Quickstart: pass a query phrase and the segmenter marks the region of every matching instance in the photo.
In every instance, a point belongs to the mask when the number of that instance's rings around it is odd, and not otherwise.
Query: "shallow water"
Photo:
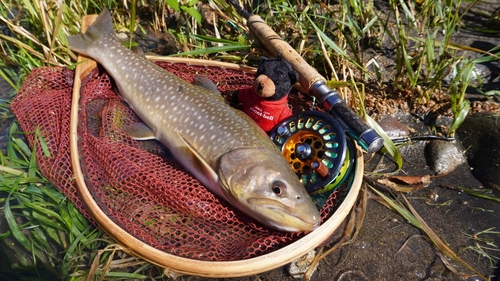
[[[0,150],[4,150],[6,146],[7,141],[7,137],[10,126],[12,125],[13,117],[12,113],[8,110],[2,110],[6,107],[13,95],[13,89],[7,81],[0,76]]]

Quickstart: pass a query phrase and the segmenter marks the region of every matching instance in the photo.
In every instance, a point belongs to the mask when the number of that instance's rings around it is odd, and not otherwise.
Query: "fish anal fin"
[[[154,132],[145,124],[141,122],[138,122],[125,127],[123,129],[128,135],[136,140],[147,140],[156,139]]]

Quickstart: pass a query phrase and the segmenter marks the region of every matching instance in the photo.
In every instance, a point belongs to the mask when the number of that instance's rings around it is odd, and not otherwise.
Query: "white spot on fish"
[[[155,102],[157,102],[161,99],[160,98],[158,95],[155,99]]]

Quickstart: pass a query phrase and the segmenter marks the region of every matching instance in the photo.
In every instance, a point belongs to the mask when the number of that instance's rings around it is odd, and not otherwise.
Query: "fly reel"
[[[355,152],[351,141],[347,139],[345,134],[339,123],[332,117],[324,113],[316,111],[306,111],[289,117],[273,128],[270,133],[270,137],[288,161],[304,186],[309,193],[319,193],[329,191],[343,183],[351,171],[354,161]]]

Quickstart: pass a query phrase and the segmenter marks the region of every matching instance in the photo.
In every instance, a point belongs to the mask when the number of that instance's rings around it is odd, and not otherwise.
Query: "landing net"
[[[100,68],[95,68],[82,82],[78,130],[80,159],[87,186],[94,199],[107,216],[123,229],[144,243],[164,252],[185,258],[208,261],[233,261],[256,257],[283,247],[303,237],[305,233],[284,233],[265,228],[212,194],[178,164],[161,144],[155,141],[136,141],[121,130],[126,126],[138,122],[138,117],[115,93],[112,79]],[[33,132],[38,128],[50,152],[50,158],[45,155],[35,134],[27,134],[27,140],[32,147],[36,141],[36,155],[40,170],[89,220],[94,221],[79,197],[70,163],[69,132],[71,99],[74,73],[66,68],[48,67],[33,70],[12,103],[11,108],[25,132]],[[191,83],[195,74],[201,74],[218,83],[219,90],[226,97],[236,90],[252,85],[253,74],[240,70],[176,63],[158,62],[160,66]],[[320,211],[323,222],[332,216],[349,190],[349,184],[345,184],[329,195]],[[302,102],[293,104],[295,112],[309,107]]]

